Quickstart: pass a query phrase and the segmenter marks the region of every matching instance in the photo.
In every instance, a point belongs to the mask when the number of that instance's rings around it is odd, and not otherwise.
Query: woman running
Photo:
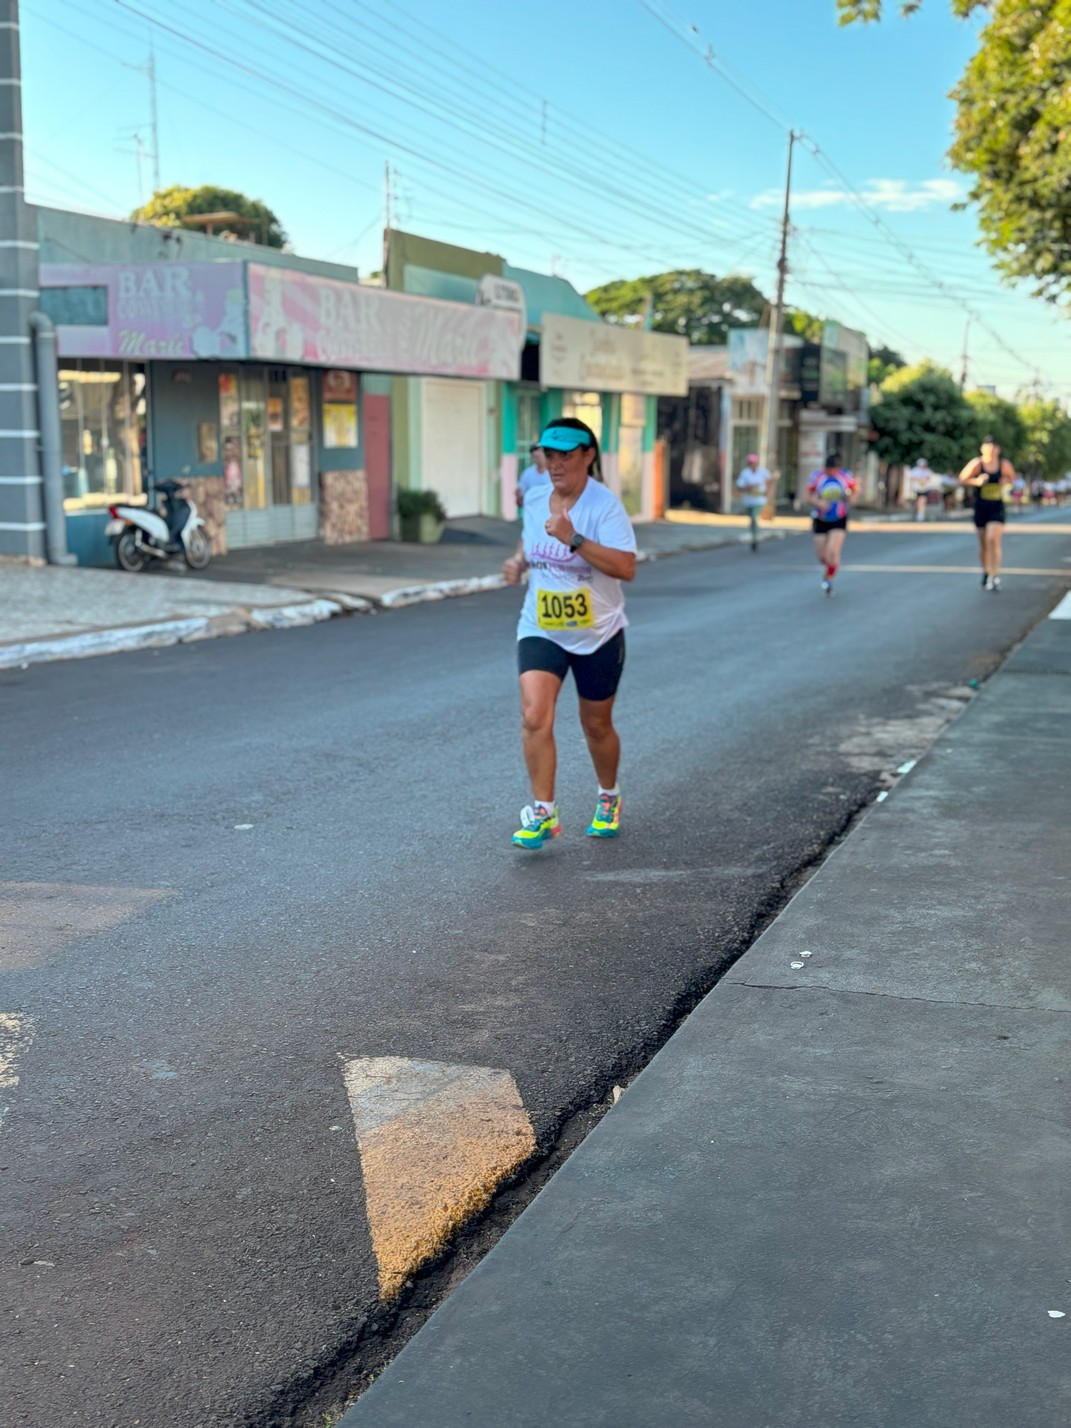
[[[833,581],[840,563],[841,554],[846,537],[850,505],[858,485],[851,473],[840,469],[838,453],[830,453],[822,469],[813,473],[807,485],[807,492],[812,500],[812,525],[816,558],[826,568],[821,588],[828,597],[834,594]]]
[[[982,569],[981,583],[983,590],[999,592],[1003,533],[1006,519],[1005,494],[1015,482],[1016,474],[1012,463],[1002,458],[999,444],[988,434],[982,440],[980,458],[975,458],[964,467],[959,479],[964,486],[975,488],[974,523],[978,533],[980,562]]]
[[[545,429],[540,440],[548,465],[551,483],[529,489],[524,503],[522,539],[517,553],[502,568],[507,584],[518,584],[527,569],[531,573],[517,631],[523,748],[533,797],[511,842],[522,849],[537,849],[561,831],[555,796],[556,754],[554,723],[557,698],[570,668],[577,687],[581,723],[598,781],[597,805],[587,835],[604,838],[618,835],[622,801],[617,781],[621,742],[612,722],[613,705],[624,664],[626,621],[621,583],[635,577],[636,541],[631,522],[620,500],[601,483],[598,441],[590,428],[576,418],[559,418]]]

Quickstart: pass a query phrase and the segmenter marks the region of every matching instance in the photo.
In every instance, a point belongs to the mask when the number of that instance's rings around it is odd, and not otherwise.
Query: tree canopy
[[[1059,479],[1071,470],[1071,419],[1058,401],[1036,399],[1025,402],[1019,409],[1025,430],[1024,439],[1018,464],[1025,475]]]
[[[868,365],[868,383],[873,386],[879,386],[895,372],[907,365],[901,354],[885,345],[870,349]]]
[[[965,395],[974,415],[975,430],[974,437],[975,444],[980,443],[983,436],[991,434],[1000,446],[1004,456],[1015,464],[1019,461],[1024,447],[1026,432],[1020,409],[1012,402],[988,392],[970,391]]]
[[[948,156],[956,169],[973,177],[969,198],[976,203],[983,242],[1007,277],[1034,281],[1037,294],[1054,302],[1071,291],[1071,105],[1071,0],[950,0],[953,12],[963,18],[982,8],[990,15],[977,50],[952,94],[957,106],[954,139]],[[885,7],[882,0],[836,0],[841,23],[879,21]],[[902,0],[900,12],[909,15],[920,7],[921,0]]]
[[[721,278],[699,269],[687,269],[632,279],[614,280],[586,293],[587,301],[609,322],[638,327],[643,323],[650,294],[651,330],[685,336],[692,345],[717,345],[726,343],[729,328],[757,326],[767,304],[766,298],[750,279],[733,275]]]
[[[928,361],[895,371],[881,387],[881,400],[871,408],[871,425],[876,434],[874,447],[880,459],[895,465],[913,464],[924,456],[933,470],[958,471],[975,448],[976,427],[974,410],[964,397],[950,372]]]
[[[278,216],[260,200],[250,198],[240,192],[208,185],[195,188],[173,185],[157,191],[149,201],[131,214],[131,220],[166,227],[204,228],[188,221],[192,216],[216,213],[235,213],[250,222],[235,226],[234,230],[220,229],[216,235],[234,239],[246,239],[265,246],[282,249],[288,240]]]

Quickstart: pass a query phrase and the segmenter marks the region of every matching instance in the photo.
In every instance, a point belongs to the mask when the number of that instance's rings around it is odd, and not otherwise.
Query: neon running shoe
[[[536,850],[542,847],[544,842],[560,835],[561,827],[556,804],[549,806],[541,804],[534,806],[528,805],[520,812],[521,826],[512,836],[513,845],[530,850]]]
[[[596,809],[591,823],[586,831],[589,837],[608,838],[619,836],[622,796],[603,793],[599,795]]]

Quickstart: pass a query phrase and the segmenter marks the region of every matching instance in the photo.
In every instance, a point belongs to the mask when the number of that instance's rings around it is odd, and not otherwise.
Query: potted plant
[[[397,497],[397,507],[399,518],[401,540],[407,542],[436,543],[441,539],[447,514],[437,493],[429,490],[421,491],[400,490]]]

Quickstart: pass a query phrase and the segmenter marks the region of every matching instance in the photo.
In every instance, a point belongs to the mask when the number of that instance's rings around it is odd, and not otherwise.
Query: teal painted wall
[[[180,363],[154,362],[148,364],[150,421],[149,428],[149,463],[155,479],[184,476],[222,476],[222,458],[211,464],[199,463],[197,445],[197,423],[203,421],[215,422],[219,438],[219,376],[221,372],[235,372],[238,368],[202,362]],[[189,377],[188,381],[175,381],[176,374]]]

